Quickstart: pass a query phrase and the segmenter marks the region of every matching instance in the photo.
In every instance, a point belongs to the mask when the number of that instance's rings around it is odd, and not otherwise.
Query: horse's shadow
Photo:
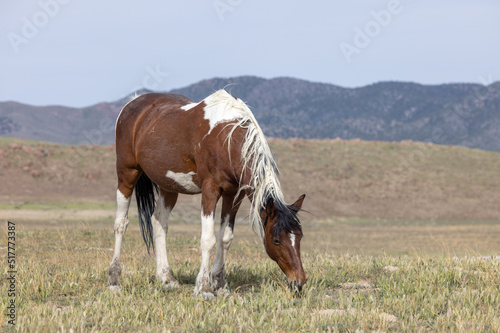
[[[236,292],[245,292],[251,290],[260,290],[261,284],[265,279],[265,275],[262,273],[256,272],[250,269],[246,269],[239,266],[231,266],[226,272],[225,278],[229,287],[231,291]],[[196,274],[180,274],[174,275],[180,284],[187,285],[191,284],[195,286],[196,280]]]

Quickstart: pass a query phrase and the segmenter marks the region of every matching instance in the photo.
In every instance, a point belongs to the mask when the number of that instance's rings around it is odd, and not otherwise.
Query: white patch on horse
[[[117,211],[115,221],[115,230],[119,235],[123,235],[127,229],[128,223],[128,210],[130,202],[130,198],[127,199],[121,192],[120,190],[117,190]]]
[[[190,103],[185,105],[179,108],[182,108],[180,109],[187,111],[193,108],[199,104],[200,103]]]
[[[216,275],[224,268],[225,262],[229,248],[232,242],[234,237],[232,229],[229,225],[229,214],[224,219],[219,230],[217,244],[217,252],[215,260],[212,269],[212,275]]]
[[[199,295],[203,292],[209,291],[209,273],[210,255],[213,248],[216,242],[214,219],[213,213],[209,215],[203,215],[202,211],[201,221],[202,225],[202,231],[200,244],[200,248],[202,252],[202,258],[200,270],[196,280],[195,294]]]
[[[128,216],[128,211],[130,203],[131,197],[127,198],[117,189],[117,211],[114,225],[115,239],[115,244],[113,258],[110,265],[110,275],[109,277],[111,286],[118,285],[121,268],[120,262],[121,248],[123,237],[127,229],[129,223]],[[120,288],[118,287],[111,289],[116,291]]]
[[[166,237],[168,230],[168,221],[171,210],[171,208],[165,206],[165,201],[163,195],[160,193],[158,197],[156,208],[152,217],[151,218],[153,229],[155,248],[156,270],[156,274],[158,278],[163,285],[173,287],[175,283],[173,278],[170,273],[170,269],[168,261],[166,246]]]
[[[296,246],[295,248],[296,242],[296,235],[294,233],[290,233],[289,235],[289,239],[290,238],[293,251],[296,255],[298,255],[297,250]]]
[[[166,177],[171,179],[173,180],[182,187],[189,193],[195,194],[200,193],[201,193],[201,188],[196,185],[192,180],[192,176],[196,174],[196,173],[192,171],[186,174],[184,173],[179,173],[173,172],[169,170],[166,175]]]
[[[201,243],[201,247],[202,251],[205,249],[209,249],[214,246],[216,241],[215,236],[215,228],[214,223],[215,225],[213,214],[211,215],[202,215],[202,228]]]
[[[220,123],[229,122],[246,117],[248,107],[239,99],[235,98],[223,89],[212,94],[204,99],[206,105],[204,109],[205,113],[203,117],[209,121],[210,128],[208,134]]]

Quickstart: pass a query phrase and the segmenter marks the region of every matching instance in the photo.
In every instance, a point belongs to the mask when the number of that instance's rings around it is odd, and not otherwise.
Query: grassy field
[[[4,315],[9,301],[7,219],[16,222],[16,286],[17,326],[12,328],[6,315],[0,316],[1,331],[42,332],[406,332],[500,332],[500,241],[500,173],[500,154],[471,149],[407,142],[399,143],[365,142],[358,140],[269,140],[281,169],[283,187],[289,202],[303,193],[308,194],[303,208],[312,213],[302,215],[305,236],[301,244],[303,261],[308,281],[302,296],[292,295],[288,290],[284,275],[269,258],[248,225],[243,225],[245,206],[236,227],[235,240],[228,256],[227,277],[232,294],[205,301],[192,295],[201,257],[199,246],[199,196],[182,196],[173,211],[167,243],[170,263],[180,286],[177,290],[163,290],[154,279],[154,260],[147,253],[139,232],[134,204],[130,214],[132,222],[124,241],[122,259],[123,270],[121,295],[107,291],[107,271],[112,256],[115,182],[114,147],[78,147],[0,138],[0,251],[3,273],[0,283],[0,305]]]
[[[304,226],[305,237],[302,243],[303,262],[308,278],[307,288],[300,297],[292,295],[287,288],[284,275],[267,256],[248,225],[237,225],[227,267],[231,294],[208,301],[193,296],[194,282],[200,265],[199,226],[175,222],[171,225],[168,238],[169,260],[180,287],[175,290],[162,290],[154,278],[154,260],[147,255],[136,221],[132,222],[124,242],[122,259],[123,269],[121,294],[113,294],[106,289],[108,268],[114,240],[111,217],[106,219],[61,221],[56,224],[28,221],[16,224],[17,272],[17,329],[22,332],[263,332],[398,332],[402,331],[415,332],[499,332],[500,325],[500,261],[480,257],[500,252],[500,222],[486,221],[422,221],[351,219],[312,221]],[[6,279],[0,279],[1,309],[6,309],[8,284]],[[3,315],[1,326],[5,332],[12,329]],[[6,243],[7,224],[1,227],[1,238]],[[2,246],[2,262],[6,262],[7,249]]]

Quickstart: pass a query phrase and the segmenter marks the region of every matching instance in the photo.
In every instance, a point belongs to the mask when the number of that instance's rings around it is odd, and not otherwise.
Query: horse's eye
[[[280,241],[278,239],[274,239],[273,242],[275,245],[280,245]]]

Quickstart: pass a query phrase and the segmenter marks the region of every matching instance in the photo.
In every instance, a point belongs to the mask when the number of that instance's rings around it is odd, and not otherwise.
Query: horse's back
[[[125,165],[132,166],[137,165],[138,161],[138,153],[147,150],[141,149],[145,142],[150,141],[155,142],[163,141],[163,146],[168,142],[173,142],[174,138],[169,132],[174,132],[178,119],[170,119],[182,117],[182,111],[181,107],[194,101],[182,95],[169,93],[149,93],[137,97],[124,106],[116,121],[116,145],[117,161]],[[170,118],[169,122],[164,121]]]
[[[147,115],[152,116],[156,113],[161,112],[167,113],[179,111],[179,108],[187,104],[194,103],[191,99],[179,94],[169,93],[149,93],[147,94],[141,95],[126,104],[118,117],[116,126],[117,134],[117,140],[118,138],[118,132],[125,130],[125,128],[130,126],[137,127],[136,122],[141,120]]]

